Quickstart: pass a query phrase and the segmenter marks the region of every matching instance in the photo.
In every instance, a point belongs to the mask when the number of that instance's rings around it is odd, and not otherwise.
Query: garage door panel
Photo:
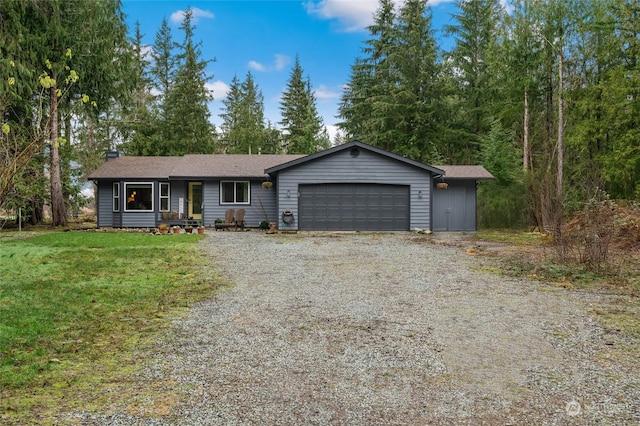
[[[324,184],[300,185],[299,214],[299,229],[304,230],[408,230],[410,213],[409,186],[399,185],[349,184]]]

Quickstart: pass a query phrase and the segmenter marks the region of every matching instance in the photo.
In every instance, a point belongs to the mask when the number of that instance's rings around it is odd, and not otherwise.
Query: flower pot
[[[178,227],[174,227],[173,229],[173,233],[175,234],[179,234],[180,232],[180,228]]]
[[[448,187],[448,183],[444,182],[438,182],[440,183],[436,183],[438,184],[436,185],[438,189],[447,189]]]
[[[162,215],[162,220],[169,220],[170,215],[168,211],[164,211],[160,214]]]
[[[178,220],[179,216],[178,212],[172,212],[171,215],[171,220]]]
[[[190,234],[192,233],[193,229],[192,227],[185,227],[185,233]]]
[[[266,182],[262,182],[262,186],[264,189],[268,189],[272,187],[273,185],[273,183],[269,181],[264,181]]]
[[[205,227],[203,226],[201,226],[197,228],[198,235],[199,234],[204,234],[205,230]]]

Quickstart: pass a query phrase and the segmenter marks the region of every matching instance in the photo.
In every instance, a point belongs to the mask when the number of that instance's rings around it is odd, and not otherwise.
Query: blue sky
[[[365,27],[370,24],[378,4],[377,0],[264,0],[191,1],[166,0],[123,0],[123,8],[131,34],[136,21],[140,22],[144,45],[151,45],[164,17],[169,21],[174,40],[182,42],[183,34],[179,28],[185,10],[191,7],[194,12],[195,40],[202,42],[202,59],[216,59],[207,69],[212,78],[209,84],[215,99],[210,106],[213,122],[219,127],[222,100],[234,75],[242,82],[249,70],[264,95],[265,115],[275,126],[280,119],[279,100],[289,78],[295,57],[299,56],[302,68],[311,81],[317,101],[317,106],[331,135],[335,134],[336,115],[342,87],[348,80],[351,66],[369,37]],[[441,47],[449,48],[452,41],[443,39],[442,27],[450,22],[450,14],[456,11],[453,0],[430,0],[437,39],[441,39]]]

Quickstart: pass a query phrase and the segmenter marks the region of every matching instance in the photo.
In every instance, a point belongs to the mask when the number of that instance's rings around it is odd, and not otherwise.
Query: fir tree
[[[209,122],[210,114],[207,103],[213,99],[205,84],[213,77],[206,75],[206,67],[209,61],[201,60],[200,44],[193,41],[195,27],[192,23],[192,10],[188,9],[185,13],[183,22],[180,28],[184,31],[184,42],[179,46],[182,52],[179,56],[180,64],[176,72],[174,82],[166,97],[167,118],[169,135],[164,155],[182,155],[192,153],[211,153],[214,149],[214,126]]]
[[[283,138],[285,151],[290,154],[310,154],[320,151],[329,147],[330,143],[326,129],[316,107],[316,100],[311,88],[310,78],[303,79],[303,70],[297,55],[285,92],[283,92],[280,109],[282,113],[282,119],[280,123],[283,129]]]

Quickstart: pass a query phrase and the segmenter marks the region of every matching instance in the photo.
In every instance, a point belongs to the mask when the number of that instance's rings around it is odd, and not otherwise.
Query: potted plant
[[[269,222],[266,220],[264,220],[260,222],[259,226],[261,230],[265,230],[269,229]]]
[[[167,234],[169,230],[169,226],[167,224],[163,223],[159,225],[157,229],[162,234]]]
[[[436,183],[438,184],[436,185],[438,189],[447,189],[448,187],[448,183],[444,182],[438,182],[440,183]]]
[[[197,229],[198,234],[204,234],[205,230],[205,228],[200,220],[199,222],[198,220],[198,224]]]
[[[168,211],[163,211],[161,212],[162,220],[169,220],[170,216],[170,212]]]
[[[189,221],[187,220],[185,220],[184,223],[185,232],[189,234],[192,233],[193,229],[193,226],[189,224]]]
[[[180,227],[176,225],[176,226],[173,227],[173,233],[175,234],[179,234],[181,229]]]
[[[273,186],[273,182],[269,181],[264,181],[263,183],[262,181],[262,186],[264,189],[268,189],[272,187]]]
[[[176,211],[172,211],[171,214],[171,220],[178,220],[179,216],[179,213]]]

